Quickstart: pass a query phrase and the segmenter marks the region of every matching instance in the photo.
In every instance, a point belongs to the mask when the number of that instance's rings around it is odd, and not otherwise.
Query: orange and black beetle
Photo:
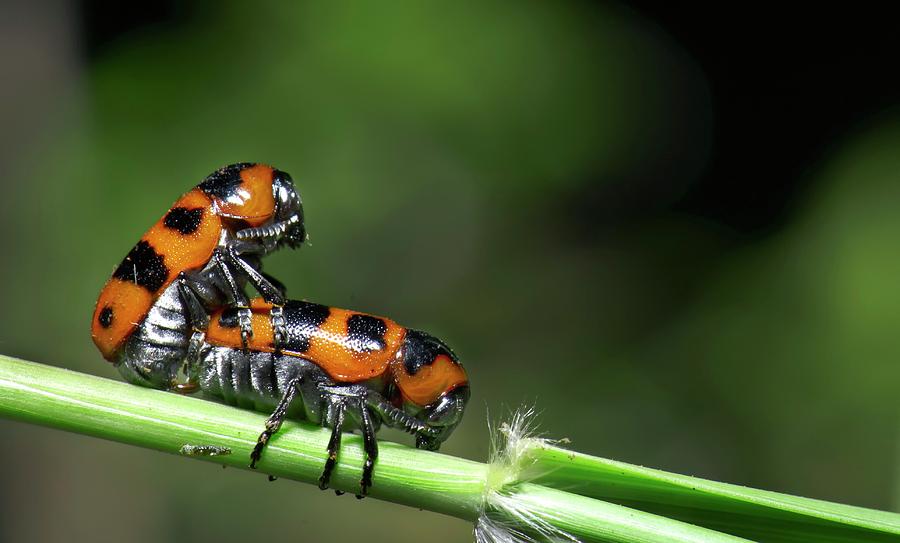
[[[184,334],[192,328],[196,332],[205,328],[203,321],[208,312],[225,305],[238,309],[242,340],[245,344],[252,335],[249,304],[244,285],[249,281],[267,301],[277,306],[284,303],[283,285],[260,271],[260,257],[285,245],[297,248],[305,239],[302,203],[289,175],[264,164],[240,163],[221,168],[176,201],[172,208],[148,230],[115,270],[101,292],[92,317],[92,338],[104,357],[117,365],[124,376],[133,382],[154,386],[163,383],[145,382],[150,374],[156,379],[163,378],[153,366],[168,367],[172,358],[185,358],[189,345]],[[165,377],[167,384],[174,382],[175,373]],[[281,332],[276,318],[276,335]]]
[[[372,475],[378,450],[375,433],[381,424],[404,430],[416,436],[416,447],[437,450],[460,422],[469,397],[468,376],[453,352],[440,340],[424,332],[405,328],[386,318],[302,301],[288,301],[281,309],[287,336],[276,342],[271,317],[273,305],[259,298],[251,302],[253,335],[246,350],[242,344],[237,312],[234,308],[224,308],[212,313],[205,338],[195,357],[188,361],[188,376],[201,390],[232,405],[272,412],[251,456],[251,468],[255,466],[271,436],[280,428],[286,416],[296,416],[332,429],[325,466],[319,481],[320,488],[327,488],[337,455],[343,430],[359,429],[363,436],[366,455],[361,482],[361,495],[365,495],[372,484]],[[160,368],[161,375],[167,376],[171,370]]]

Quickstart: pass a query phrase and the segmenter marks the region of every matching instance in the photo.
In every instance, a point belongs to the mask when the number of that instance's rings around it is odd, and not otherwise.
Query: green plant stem
[[[207,456],[192,454],[187,456],[247,470],[249,455],[266,420],[263,415],[209,401],[133,386],[128,384],[15,359],[0,355],[0,416],[176,454],[185,450],[231,450],[230,454]],[[370,496],[475,522],[484,500],[489,465],[382,441]],[[696,539],[696,529],[687,531],[692,537],[638,538],[633,517],[628,509],[533,485],[511,487],[506,497],[536,510],[531,514],[551,525],[572,529],[586,541],[600,540],[599,535],[609,532],[624,534],[621,539],[602,539],[632,543],[640,541],[720,541],[709,531],[710,539]],[[325,461],[330,430],[290,420],[270,442],[258,466],[260,473],[316,484]],[[361,437],[347,434],[343,439],[339,460],[332,477],[332,488],[352,493],[358,490],[363,458]],[[683,528],[682,523],[659,517],[655,521],[677,535]]]
[[[618,504],[749,538],[767,541],[803,541],[812,538],[818,541],[900,541],[900,514],[828,502],[702,479],[592,456],[556,447],[541,440],[531,439],[523,447],[527,452],[522,464],[527,466],[521,477],[535,483]]]
[[[597,500],[529,483],[514,486],[513,491],[501,498],[499,503],[512,502],[512,507],[521,509],[571,536],[581,541],[593,541],[631,543],[670,543],[674,542],[693,543],[746,543],[750,540],[615,504]],[[549,537],[545,539],[566,541],[566,539]]]
[[[759,491],[647,469],[547,446],[538,440],[527,440],[532,446],[526,449],[523,473],[515,467],[485,464],[382,441],[371,496],[475,522],[487,498],[489,513],[523,531],[534,531],[535,526],[553,526],[586,541],[634,543],[736,542],[746,526],[759,526],[752,534],[770,541],[803,541],[895,540],[900,530],[899,515]],[[245,469],[266,417],[259,413],[6,357],[0,354],[0,416]],[[258,466],[261,473],[316,484],[324,463],[330,430],[290,420],[270,442]],[[350,493],[358,490],[363,458],[361,437],[347,434],[344,438],[331,486]],[[709,528],[725,530],[733,536]]]
[[[248,470],[250,454],[266,418],[261,414],[195,398],[145,388],[66,370],[0,356],[0,416],[176,454],[186,445],[211,445],[230,448],[232,454],[191,457]],[[485,464],[412,448],[389,442],[380,442],[378,463],[371,496],[470,520],[476,518],[483,497],[487,468]],[[258,466],[259,473],[316,484],[324,465],[330,430],[289,420],[268,445]],[[331,480],[333,488],[353,493],[358,491],[363,459],[362,439],[348,433],[343,440],[339,460]]]

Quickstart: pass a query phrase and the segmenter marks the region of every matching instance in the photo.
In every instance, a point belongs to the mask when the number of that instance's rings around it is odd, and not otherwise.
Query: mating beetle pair
[[[261,257],[285,246],[296,248],[305,240],[302,203],[289,175],[264,165],[243,163],[217,170],[184,196],[146,233],[117,268],[101,292],[92,319],[92,338],[101,352],[131,383],[184,393],[200,390],[233,405],[271,412],[250,459],[254,468],[268,442],[287,416],[297,416],[333,429],[319,486],[325,489],[337,458],[342,430],[361,430],[366,456],[359,492],[364,496],[370,487],[377,451],[375,433],[381,423],[415,434],[417,447],[436,450],[459,423],[469,396],[468,378],[457,358],[444,343],[429,334],[405,328],[385,318],[285,298],[283,284],[261,271]],[[243,290],[249,281],[262,297],[250,300]]]

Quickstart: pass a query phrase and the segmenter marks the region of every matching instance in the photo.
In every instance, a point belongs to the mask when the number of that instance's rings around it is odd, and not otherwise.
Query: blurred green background
[[[486,420],[523,403],[535,404],[547,435],[570,438],[579,451],[714,479],[881,509],[900,510],[897,401],[900,306],[900,117],[884,92],[874,101],[841,100],[832,89],[871,88],[872,79],[838,81],[853,58],[825,52],[807,64],[835,79],[778,88],[804,74],[781,44],[743,44],[745,64],[707,63],[731,30],[724,22],[699,43],[685,16],[643,5],[530,2],[254,3],[233,2],[144,5],[145,12],[90,2],[5,3],[0,30],[3,62],[0,235],[0,353],[118,379],[89,341],[89,320],[97,294],[117,262],[174,200],[218,166],[239,161],[264,161],[292,173],[304,198],[310,244],[269,258],[265,269],[287,284],[290,296],[381,314],[445,338],[466,364],[474,389],[466,420],[443,451],[484,461],[487,451]],[[464,522],[389,504],[320,492],[317,488],[91,439],[0,420],[0,541],[129,541],[272,540],[465,541],[472,528]],[[782,58],[781,77],[771,82],[765,63]]]

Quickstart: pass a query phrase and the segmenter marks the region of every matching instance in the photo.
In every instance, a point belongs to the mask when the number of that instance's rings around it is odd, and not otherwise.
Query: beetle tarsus
[[[375,461],[378,455],[378,450],[374,424],[370,413],[364,404],[360,401],[360,406],[363,438],[364,442],[364,450],[366,455],[360,484],[362,497],[366,495],[371,487]]]
[[[249,343],[253,336],[252,321],[252,313],[250,309],[245,307],[241,307],[237,309],[237,316],[240,328],[241,341],[243,350],[246,351],[249,349]]]
[[[283,307],[279,306],[272,306],[270,310],[270,316],[273,333],[273,344],[274,352],[276,355],[281,353],[282,346],[287,342],[288,334],[283,312]]]
[[[321,475],[318,481],[318,485],[321,490],[326,490],[329,486],[330,478],[336,463],[338,452],[340,447],[346,406],[343,401],[337,401],[334,405],[334,418],[332,426],[332,433],[327,446],[327,458]]]

